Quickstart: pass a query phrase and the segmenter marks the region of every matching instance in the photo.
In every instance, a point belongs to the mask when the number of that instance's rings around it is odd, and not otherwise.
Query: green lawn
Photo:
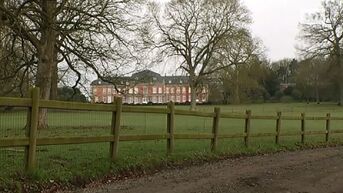
[[[109,162],[109,143],[77,145],[41,146],[38,150],[38,170],[35,176],[35,180],[47,181],[51,180],[64,181],[76,181],[81,178],[95,178],[110,173],[116,173],[134,168],[147,168],[170,162],[179,162],[185,160],[201,158],[214,155],[209,152],[210,140],[177,140],[175,146],[175,152],[171,157],[166,157],[166,140],[159,141],[125,142],[120,143],[119,152],[120,159],[115,163]],[[85,136],[106,135],[110,133],[111,113],[97,112],[62,112],[50,111],[48,119],[49,129],[39,130],[39,136]],[[320,104],[322,105],[300,103],[290,104],[278,104],[229,105],[221,106],[221,111],[237,114],[243,114],[248,108],[254,115],[276,115],[276,111],[280,111],[285,115],[300,115],[301,112],[305,112],[307,116],[325,116],[327,112],[335,116],[343,117],[343,108],[332,104]],[[291,149],[296,147],[296,143],[300,141],[300,137],[287,137],[281,138],[281,146],[274,145],[274,137],[251,138],[251,144],[249,148],[244,147],[243,139],[227,139],[219,141],[219,153],[234,155],[243,153],[266,152],[279,150],[286,147]],[[122,119],[122,127],[121,134],[166,134],[166,115],[146,114],[124,113]],[[0,149],[0,184],[12,183],[20,178],[23,171],[23,162],[24,157],[23,148]],[[27,117],[24,109],[12,112],[0,113],[0,138],[24,136],[24,129]],[[212,119],[186,116],[176,116],[176,133],[211,133]],[[221,119],[219,129],[221,134],[243,133],[244,120],[232,119]],[[275,132],[275,120],[251,120],[251,133]],[[282,121],[282,132],[300,131],[300,121]],[[306,121],[306,130],[325,130],[325,121]],[[308,136],[305,140],[309,143],[323,142],[325,136]],[[343,121],[332,121],[331,129],[343,129]],[[198,111],[213,111],[214,106],[199,106]],[[341,135],[335,135],[330,139],[336,143],[343,139]],[[189,109],[185,106],[178,106],[175,108]]]

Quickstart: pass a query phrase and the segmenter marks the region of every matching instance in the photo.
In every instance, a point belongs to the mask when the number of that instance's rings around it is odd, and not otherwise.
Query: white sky
[[[322,0],[241,0],[251,12],[253,23],[251,27],[253,35],[261,39],[267,50],[267,56],[273,61],[285,58],[293,58],[297,56],[295,47],[297,43],[296,37],[299,33],[299,23],[303,21],[308,13],[312,13],[320,9]],[[161,2],[168,2],[168,0],[154,0]]]
[[[252,13],[253,23],[251,28],[254,35],[261,38],[267,50],[267,55],[272,61],[282,59],[288,57],[292,58],[296,57],[296,51],[295,47],[297,43],[297,39],[296,38],[299,33],[299,23],[303,21],[306,17],[306,14],[315,12],[320,10],[322,0],[242,0],[251,12]]]

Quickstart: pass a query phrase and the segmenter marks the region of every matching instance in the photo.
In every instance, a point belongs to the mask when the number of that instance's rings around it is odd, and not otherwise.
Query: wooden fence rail
[[[324,117],[307,117],[304,112],[299,116],[283,116],[280,111],[274,116],[264,116],[252,115],[251,111],[247,110],[245,115],[236,115],[221,112],[220,108],[216,107],[213,112],[203,112],[175,109],[174,103],[170,102],[166,108],[158,108],[127,106],[123,106],[121,98],[116,98],[113,104],[94,104],[43,100],[39,99],[39,88],[33,88],[31,94],[31,98],[0,98],[0,106],[19,107],[25,107],[29,109],[27,120],[27,131],[25,137],[17,138],[0,138],[0,147],[25,147],[25,163],[27,172],[36,169],[36,156],[37,146],[47,145],[83,144],[105,142],[110,144],[109,148],[110,158],[114,161],[118,158],[119,144],[120,141],[164,140],[167,140],[167,155],[174,153],[175,139],[206,139],[211,140],[210,147],[213,152],[217,151],[218,141],[220,139],[242,138],[246,146],[249,146],[250,137],[275,137],[275,143],[279,145],[281,136],[301,136],[301,143],[305,143],[305,136],[310,135],[325,135],[325,142],[329,142],[329,137],[333,134],[342,134],[343,130],[332,130],[330,127],[332,120],[343,120],[343,117],[332,117],[329,113]],[[39,110],[43,108],[50,109],[93,111],[99,111],[112,112],[111,129],[108,136],[64,137],[37,137]],[[165,114],[167,117],[166,129],[166,134],[146,135],[120,135],[121,122],[122,112],[135,113],[144,113]],[[176,134],[177,128],[175,128],[176,115],[203,117],[213,119],[212,130],[211,134]],[[245,121],[244,132],[236,134],[220,134],[219,131],[221,119],[241,119]],[[276,122],[275,133],[251,133],[251,120],[271,120]],[[306,131],[306,120],[322,120],[326,122],[325,131]],[[292,120],[299,121],[300,131],[291,133],[282,132],[282,120]]]

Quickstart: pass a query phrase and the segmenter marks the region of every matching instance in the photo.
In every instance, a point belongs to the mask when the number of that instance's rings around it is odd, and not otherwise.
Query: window
[[[168,81],[170,85],[172,82],[171,80]]]
[[[112,93],[112,89],[110,88],[107,89],[108,94],[111,94]]]
[[[106,90],[107,89],[103,88],[103,94],[106,94]]]
[[[157,97],[155,96],[153,96],[152,101],[153,103],[157,103]]]
[[[138,87],[134,87],[134,93],[138,94],[139,90],[138,91]]]
[[[97,92],[97,88],[94,88],[93,91],[93,93],[96,93]]]
[[[186,95],[183,95],[182,100],[182,102],[186,102],[187,100],[187,99]]]
[[[176,98],[176,102],[181,102],[180,99],[182,97],[178,96]]]
[[[186,91],[186,87],[182,87],[182,93],[184,93],[185,95]]]
[[[169,94],[170,92],[170,88],[168,87],[166,87],[166,94]]]
[[[133,88],[130,88],[129,90],[129,94],[133,94]]]
[[[95,99],[95,103],[98,103],[99,101],[99,99],[96,95]]]
[[[107,102],[110,103],[112,103],[112,97],[110,96],[108,96]]]
[[[161,100],[163,99],[162,96],[159,96],[158,98],[158,102],[160,103],[164,102]]]
[[[142,102],[144,104],[146,104],[148,101],[146,97],[143,97]]]
[[[173,103],[175,101],[175,97],[173,96],[171,96],[170,99]]]
[[[157,89],[158,88],[154,87],[151,89],[153,90],[153,94],[156,94],[157,93]]]
[[[158,93],[161,94],[162,94],[162,87],[158,87]]]
[[[176,93],[179,94],[180,94],[180,87],[177,87],[176,89]]]
[[[143,94],[148,94],[148,88],[147,87],[143,87]]]
[[[174,91],[174,87],[173,87],[171,88],[170,89],[170,93],[172,93],[173,95]]]

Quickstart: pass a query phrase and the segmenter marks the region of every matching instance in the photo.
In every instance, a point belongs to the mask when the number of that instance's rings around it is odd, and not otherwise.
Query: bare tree
[[[249,31],[245,29],[242,29],[238,31],[233,35],[231,37],[225,38],[220,42],[219,47],[216,52],[214,57],[216,63],[221,64],[218,66],[224,67],[224,73],[222,73],[222,79],[226,79],[225,74],[230,72],[234,71],[234,87],[235,87],[233,96],[234,96],[233,103],[238,104],[240,103],[239,84],[239,72],[238,67],[241,65],[247,64],[250,59],[254,56],[258,58],[263,55],[263,50],[259,40],[252,38],[252,37]]]
[[[41,99],[48,99],[54,97],[57,90],[58,74],[59,68],[65,68],[75,74],[75,83],[74,88],[79,84],[82,76],[91,69],[97,76],[106,81],[112,81],[109,77],[119,74],[118,70],[127,62],[126,58],[132,58],[131,50],[133,38],[128,38],[134,33],[136,26],[132,24],[131,15],[130,11],[135,7],[137,0],[0,0],[0,25],[6,29],[8,33],[13,35],[14,44],[23,44],[23,53],[30,53],[33,59],[30,65],[34,68],[33,72],[35,77],[35,85],[41,88]],[[40,128],[46,127],[46,110],[42,110],[40,121]],[[28,65],[21,65],[18,69],[26,68]]]
[[[337,83],[339,86],[339,104],[342,105],[343,103],[343,69],[342,58],[343,54],[342,50],[343,42],[343,2],[340,0],[334,0],[330,1],[324,1],[322,4],[322,10],[323,11],[311,14],[307,22],[301,25],[302,31],[301,38],[305,40],[306,46],[302,51],[306,54],[307,58],[318,56],[323,56],[331,58],[336,69],[337,74],[333,74],[336,78]]]
[[[230,38],[230,36],[250,22],[250,18],[247,9],[241,5],[240,0],[186,0],[173,0],[164,7],[165,11],[162,13],[156,4],[152,7],[153,17],[157,28],[160,33],[158,34],[159,40],[156,44],[159,49],[168,56],[175,56],[181,58],[183,62],[178,66],[182,69],[189,75],[191,91],[191,109],[194,109],[196,105],[196,94],[199,87],[207,76],[224,68],[213,61],[214,54],[219,48],[219,43],[225,38]]]

